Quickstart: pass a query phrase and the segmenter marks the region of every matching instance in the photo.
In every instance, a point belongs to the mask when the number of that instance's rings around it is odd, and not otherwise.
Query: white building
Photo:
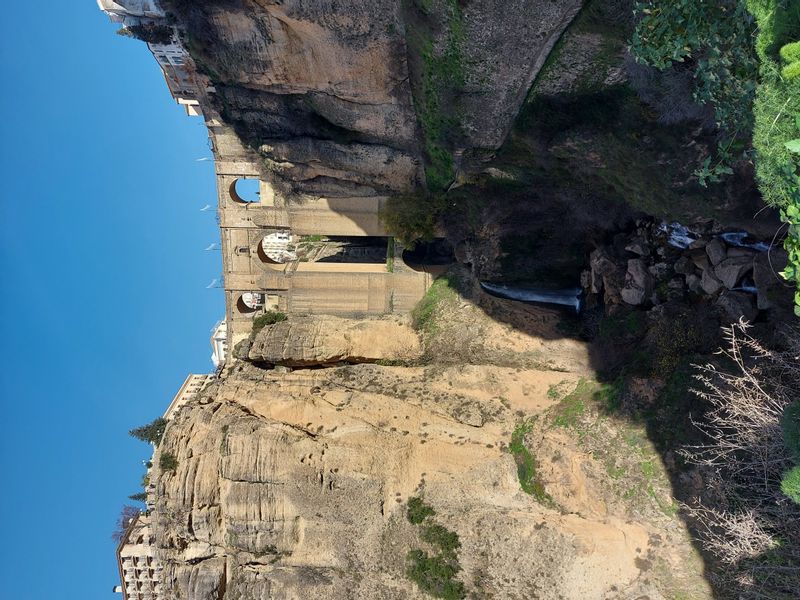
[[[227,322],[223,320],[217,323],[212,331],[211,341],[212,353],[211,360],[215,367],[218,368],[225,363],[228,351],[227,334]]]
[[[166,421],[170,420],[178,409],[194,398],[208,385],[217,377],[213,374],[189,374],[182,385],[179,389],[163,416]]]
[[[112,22],[121,23],[126,23],[126,18],[131,25],[131,18],[159,19],[166,16],[165,12],[158,4],[155,0],[97,0],[98,7],[110,17]]]
[[[162,593],[160,580],[162,568],[155,554],[155,541],[152,530],[149,516],[143,513],[130,520],[124,536],[117,549],[117,558],[121,584],[114,587],[114,592],[121,593],[124,600],[160,600],[166,598]]]
[[[166,13],[155,0],[97,0],[98,7],[107,14],[112,22],[121,24],[125,27],[145,25],[156,25],[169,28],[173,31],[169,43],[146,43],[158,63],[170,93],[179,105],[183,106],[189,116],[201,116],[200,99],[203,93],[213,92],[214,89],[209,80],[198,72],[189,54],[183,46],[178,35],[177,29],[166,21]]]

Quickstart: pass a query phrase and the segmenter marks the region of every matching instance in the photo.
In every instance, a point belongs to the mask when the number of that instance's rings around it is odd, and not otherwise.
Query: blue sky
[[[187,373],[211,370],[209,332],[224,310],[221,290],[204,288],[221,270],[219,252],[203,252],[218,236],[213,211],[199,212],[205,204],[215,205],[213,163],[195,161],[210,154],[202,118],[190,118],[171,100],[157,66],[144,44],[115,35],[114,27],[91,0],[10,3],[0,21],[0,68],[2,72],[0,156],[3,183],[0,246],[3,329],[0,386],[3,410],[0,450],[3,480],[0,497],[3,520],[0,572],[3,581],[2,598],[11,600],[118,599],[110,590],[118,582],[111,533],[120,508],[138,488],[149,447],[127,436],[129,428],[148,422],[163,412]]]

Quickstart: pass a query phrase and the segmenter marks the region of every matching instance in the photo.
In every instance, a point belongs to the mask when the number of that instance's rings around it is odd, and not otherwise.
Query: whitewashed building
[[[127,528],[116,552],[121,584],[114,587],[114,592],[122,594],[123,600],[167,600],[162,593],[160,580],[162,568],[156,556],[155,549],[155,542],[149,515],[142,513],[129,521]]]
[[[155,0],[97,0],[98,7],[107,14],[112,22],[121,24],[126,27],[154,25],[171,28],[172,34],[168,43],[146,43],[149,49],[159,65],[170,93],[178,104],[182,106],[189,116],[202,116],[200,100],[203,94],[213,92],[214,89],[207,77],[199,73],[193,61],[181,42],[177,29],[168,23],[165,12]]]
[[[212,335],[210,340],[212,349],[211,361],[217,369],[226,362],[227,352],[228,352],[227,329],[227,322],[223,320],[217,323],[212,331]]]

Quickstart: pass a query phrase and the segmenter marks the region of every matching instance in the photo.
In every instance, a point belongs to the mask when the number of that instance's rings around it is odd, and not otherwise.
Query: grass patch
[[[437,309],[445,302],[457,299],[457,278],[451,274],[445,274],[434,281],[426,294],[411,312],[414,328],[422,332],[427,339],[438,333],[439,327],[436,322]]]
[[[518,424],[512,435],[510,450],[515,460],[519,482],[523,491],[535,498],[540,502],[549,504],[553,502],[552,498],[548,495],[537,471],[537,464],[534,456],[524,444],[524,438],[532,430],[532,424],[529,419]]]

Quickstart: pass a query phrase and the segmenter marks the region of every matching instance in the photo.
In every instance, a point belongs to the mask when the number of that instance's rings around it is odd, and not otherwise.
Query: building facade
[[[193,399],[208,385],[217,378],[215,374],[189,374],[179,389],[163,416],[166,421],[170,421],[178,409],[179,409]]]
[[[156,556],[155,547],[155,540],[152,529],[150,517],[142,512],[138,517],[133,518],[130,522],[123,538],[117,548],[116,552],[121,584],[114,588],[114,592],[121,593],[124,600],[167,600],[162,592],[160,580],[162,568]]]
[[[206,99],[215,91],[209,80],[201,75],[182,43],[175,27],[168,44],[147,44],[162,70],[171,94],[192,115],[204,115],[215,163],[226,310],[224,336],[220,327],[216,328],[212,338],[213,360],[216,368],[232,358],[232,349],[251,334],[253,319],[267,311],[279,311],[291,314],[332,314],[342,316],[370,315],[409,311],[423,297],[431,282],[431,274],[425,270],[412,268],[402,260],[402,249],[390,239],[381,222],[380,213],[387,198],[382,196],[326,197],[322,195],[287,199],[272,182],[263,159],[254,151],[245,147],[231,128],[224,124]],[[115,22],[128,26],[146,24],[168,24],[164,12],[155,0],[98,0],[98,5]],[[249,182],[257,191],[248,195],[244,189]]]
[[[228,351],[227,334],[227,322],[223,320],[217,323],[212,331],[210,342],[212,349],[211,359],[216,370],[224,365]]]
[[[97,0],[98,7],[107,14],[112,22],[121,24],[125,27],[148,26],[156,26],[169,29],[171,33],[169,40],[158,43],[146,43],[149,49],[159,65],[170,93],[178,104],[182,106],[189,116],[202,116],[201,99],[204,94],[213,93],[214,89],[207,77],[201,74],[181,42],[176,28],[168,23],[165,12],[155,0]]]

